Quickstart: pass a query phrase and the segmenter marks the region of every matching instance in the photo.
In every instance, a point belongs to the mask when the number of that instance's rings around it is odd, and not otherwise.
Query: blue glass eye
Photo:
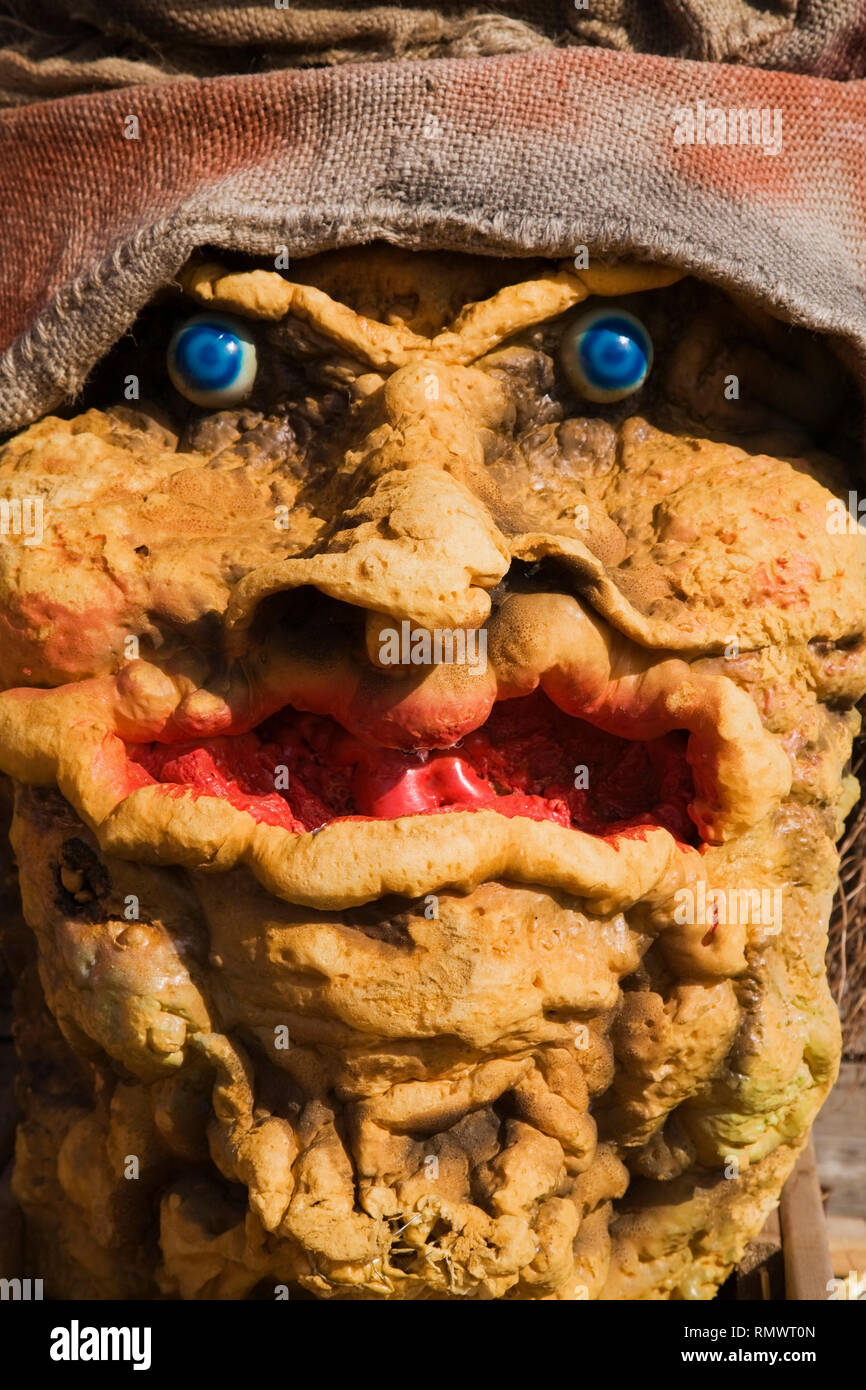
[[[228,315],[199,315],[183,323],[172,337],[167,354],[167,369],[173,385],[187,399],[201,407],[220,407],[238,403],[248,395],[255,379],[257,368],[257,353],[255,341],[242,321]]]
[[[594,310],[579,317],[564,334],[561,350],[564,370],[575,390],[588,399],[597,402],[609,402],[622,399],[637,390],[644,382],[652,366],[653,352],[651,336],[640,320],[625,310],[611,308]]]

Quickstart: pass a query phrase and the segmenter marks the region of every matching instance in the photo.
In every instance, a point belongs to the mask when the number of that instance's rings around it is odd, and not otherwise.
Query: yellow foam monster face
[[[843,506],[852,460],[850,382],[824,344],[704,285],[661,268],[426,255],[379,246],[327,254],[282,271],[196,259],[99,368],[76,415],[45,418],[0,447],[0,489],[7,523],[0,554],[0,765],[15,793],[10,827],[24,918],[38,948],[18,987],[23,1109],[14,1179],[32,1258],[54,1297],[481,1299],[709,1299],[773,1206],[837,1069],[840,1036],[822,965],[841,825],[858,792],[846,770],[866,682],[866,544]]]

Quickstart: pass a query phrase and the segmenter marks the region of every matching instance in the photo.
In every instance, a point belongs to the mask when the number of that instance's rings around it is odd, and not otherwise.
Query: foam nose
[[[506,573],[511,559],[508,547],[480,501],[464,485],[440,469],[421,467],[405,472],[392,472],[377,480],[370,494],[344,515],[342,524],[331,536],[326,550],[316,555],[277,561],[252,572],[237,583],[228,606],[226,619],[232,645],[240,642],[263,598],[308,584],[339,600],[428,630],[481,627],[490,612],[489,592]]]
[[[382,388],[376,404],[376,414],[367,418],[367,433],[345,457],[359,487],[368,491],[376,479],[390,472],[439,469],[467,484],[478,496],[485,496],[489,488],[486,453],[491,441],[508,432],[515,419],[515,403],[499,381],[479,368],[458,366],[433,359],[421,358],[394,372]]]

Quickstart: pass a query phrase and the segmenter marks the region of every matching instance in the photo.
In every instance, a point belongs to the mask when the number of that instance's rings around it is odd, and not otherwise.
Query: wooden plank
[[[827,1217],[866,1218],[866,1067],[861,1063],[844,1063],[839,1078],[817,1118],[813,1130],[821,1186],[827,1195],[825,1208]]]
[[[844,1278],[852,1274],[866,1274],[866,1220],[855,1217],[841,1217],[832,1215],[827,1217],[827,1222],[831,1262],[834,1274],[838,1277]]]
[[[828,1286],[833,1276],[813,1142],[810,1138],[782,1192],[780,1214],[785,1274],[786,1298],[790,1301],[827,1301]]]
[[[774,1210],[768,1217],[761,1232],[749,1245],[736,1271],[736,1298],[740,1301],[768,1301],[784,1299],[784,1272],[780,1224],[778,1211]]]

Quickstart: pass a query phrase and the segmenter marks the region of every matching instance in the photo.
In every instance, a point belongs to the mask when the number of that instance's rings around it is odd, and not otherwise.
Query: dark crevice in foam
[[[448,749],[411,752],[379,747],[351,734],[330,717],[300,712],[288,707],[249,733],[171,744],[127,745],[135,784],[158,782],[170,789],[218,797],[253,815],[257,821],[304,833],[344,819],[392,819],[413,814],[490,809],[501,814],[548,821],[597,835],[609,835],[645,824],[665,827],[681,842],[695,845],[699,837],[686,809],[694,794],[684,732],[645,742],[625,740],[563,713],[539,690],[530,696],[496,704],[485,724]]]

